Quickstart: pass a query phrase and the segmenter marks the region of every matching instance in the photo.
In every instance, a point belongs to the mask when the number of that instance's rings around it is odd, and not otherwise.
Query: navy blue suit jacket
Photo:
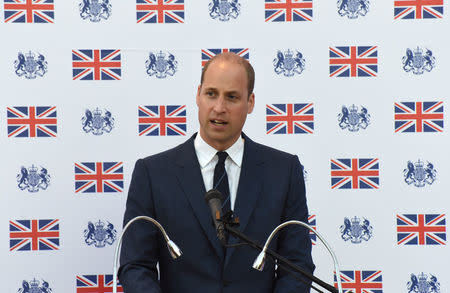
[[[137,161],[132,177],[125,211],[124,224],[134,217],[140,215],[147,215],[159,221],[166,230],[169,236],[184,252],[180,259],[172,260],[160,234],[153,224],[142,221],[134,223],[124,236],[121,254],[121,266],[119,270],[119,279],[126,293],[151,293],[155,292],[174,293],[204,292],[211,293],[219,292],[242,293],[254,292],[261,293],[310,292],[306,285],[297,281],[281,270],[275,272],[275,266],[268,259],[262,273],[253,269],[252,264],[258,253],[255,249],[245,246],[228,249],[225,257],[213,225],[210,211],[204,199],[206,192],[194,146],[194,135],[186,142],[170,150]],[[307,222],[308,212],[306,203],[303,173],[297,157],[256,143],[245,136],[244,152],[234,212],[240,219],[240,230],[249,237],[263,244],[273,229],[282,222],[293,219]],[[272,241],[272,249],[312,273],[314,268],[311,256],[311,244],[307,229],[292,225],[280,231],[277,238]],[[230,243],[239,242],[231,236]],[[160,274],[158,278],[157,264],[158,262]]]

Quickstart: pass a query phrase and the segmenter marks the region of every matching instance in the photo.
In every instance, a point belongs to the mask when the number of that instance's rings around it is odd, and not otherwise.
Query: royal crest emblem
[[[407,284],[408,293],[412,292],[423,293],[440,293],[440,284],[437,279],[436,276],[430,274],[430,276],[427,275],[422,272],[422,273],[417,276],[415,274],[411,274],[411,276],[410,280]]]
[[[368,113],[368,109],[361,105],[361,109],[358,113],[358,107],[353,104],[353,105],[349,107],[343,106],[341,112],[338,116],[339,125],[341,129],[347,129],[352,132],[360,131],[358,130],[362,129],[366,129],[370,122],[371,117]]]
[[[83,20],[88,19],[92,22],[98,22],[102,20],[102,19],[107,20],[111,16],[112,10],[112,5],[110,4],[110,0],[82,0],[82,3],[79,4],[80,16]]]
[[[117,232],[114,227],[113,223],[106,222],[106,223],[100,220],[94,224],[94,223],[88,221],[88,228],[84,230],[84,234],[85,242],[88,246],[93,245],[98,248],[104,247],[108,244],[109,246],[113,244],[117,237]]]
[[[172,76],[177,72],[178,63],[175,59],[175,56],[169,52],[166,54],[161,51],[155,54],[152,52],[149,53],[149,59],[145,63],[146,71],[149,76],[154,76],[154,75],[158,78],[165,78],[168,76]],[[168,55],[167,57],[166,59],[166,55]]]
[[[338,10],[339,15],[343,17],[346,16],[350,19],[355,19],[359,17],[357,16],[365,16],[369,10],[369,4],[370,4],[369,0],[338,0],[337,4]]]
[[[50,183],[50,176],[46,168],[41,167],[40,171],[37,167],[33,165],[28,169],[22,166],[20,172],[17,176],[17,180],[19,189],[23,190],[27,189],[30,192],[37,192],[41,189],[46,190]]]
[[[38,76],[42,77],[48,71],[47,67],[48,64],[43,55],[39,53],[36,54],[30,51],[24,54],[21,52],[18,53],[18,59],[14,63],[15,71],[16,75],[20,77],[23,76],[28,79],[34,79]]]
[[[302,53],[298,51],[294,52],[289,49],[283,52],[278,50],[277,56],[273,61],[274,69],[275,73],[279,74],[283,74],[288,77],[294,76],[294,73],[301,74],[305,68],[305,60]]]
[[[344,219],[344,225],[341,225],[340,228],[341,238],[345,241],[351,240],[350,241],[355,244],[358,244],[362,242],[362,240],[367,241],[372,237],[372,232],[373,228],[370,224],[369,220],[365,219],[364,218],[361,224],[361,219],[356,216],[350,220],[350,219],[346,217]]]
[[[51,293],[52,291],[48,282],[42,279],[42,283],[34,278],[33,280],[29,281],[23,280],[22,284],[22,288],[21,288],[16,292],[21,293]]]
[[[213,1],[209,3],[209,9],[211,18],[216,19],[218,18],[221,21],[228,21],[232,18],[235,19],[239,16],[240,12],[240,5],[237,0],[211,0]]]
[[[426,166],[423,161],[419,160],[413,164],[410,160],[407,164],[407,168],[403,170],[405,182],[409,185],[413,184],[417,187],[423,187],[427,184],[431,185],[436,180],[436,176],[437,172],[434,167],[432,163],[428,162]]]
[[[82,129],[87,133],[91,133],[94,135],[101,135],[106,132],[106,133],[110,133],[114,126],[115,119],[112,116],[111,112],[107,110],[103,112],[97,108],[93,111],[88,110],[90,109],[86,109],[84,117],[82,119]]]
[[[423,52],[424,50],[418,47],[414,51],[408,48],[406,51],[406,56],[402,57],[403,68],[405,72],[412,72],[416,75],[420,75],[424,73],[424,71],[430,72],[435,66],[435,58],[431,50],[425,49],[425,53]]]

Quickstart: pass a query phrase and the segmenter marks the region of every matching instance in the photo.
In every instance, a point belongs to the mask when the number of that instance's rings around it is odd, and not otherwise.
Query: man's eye
[[[207,91],[206,94],[208,96],[213,96],[214,94],[215,93],[211,91]]]
[[[228,97],[231,99],[235,99],[238,97],[235,95],[229,95]]]

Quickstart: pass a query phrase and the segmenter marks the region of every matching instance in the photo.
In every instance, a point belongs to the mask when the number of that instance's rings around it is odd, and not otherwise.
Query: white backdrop
[[[254,140],[298,155],[307,173],[307,194],[310,213],[316,216],[316,226],[336,251],[343,270],[381,271],[382,289],[368,292],[407,292],[411,274],[435,275],[443,293],[449,289],[448,264],[450,254],[445,234],[440,236],[444,245],[398,245],[397,240],[397,214],[444,214],[444,220],[450,205],[448,197],[450,172],[449,138],[445,127],[448,121],[445,111],[443,132],[396,133],[394,127],[394,102],[439,101],[447,108],[449,90],[446,72],[450,62],[446,49],[449,44],[449,18],[394,20],[394,0],[370,1],[368,13],[355,19],[339,16],[336,1],[313,1],[313,21],[296,21],[264,22],[264,0],[250,1],[239,0],[240,12],[234,20],[222,21],[210,17],[209,0],[184,1],[184,23],[136,23],[136,2],[111,0],[111,16],[96,23],[80,18],[79,1],[62,1],[54,0],[54,23],[14,23],[1,18],[0,33],[3,39],[0,58],[1,93],[0,104],[0,180],[2,187],[0,194],[0,233],[1,283],[8,292],[21,292],[23,281],[46,281],[54,292],[77,292],[77,276],[111,274],[114,243],[101,248],[86,244],[84,234],[89,222],[110,222],[120,234],[127,192],[134,162],[139,158],[154,154],[183,142],[198,129],[195,95],[201,72],[201,50],[212,48],[249,48],[249,58],[256,71],[256,105],[243,130]],[[121,79],[116,81],[101,80],[97,81],[72,80],[72,49],[108,49],[121,50]],[[57,137],[8,137],[7,107],[55,106],[57,113]],[[337,46],[378,46],[377,77],[329,77],[329,49]],[[379,189],[331,189],[330,160],[344,158],[379,158]],[[123,162],[123,193],[75,193],[75,162]],[[186,136],[138,136],[138,107],[149,105],[186,105]],[[314,103],[314,130],[312,134],[266,134],[266,104]],[[56,250],[11,250],[12,221],[59,219],[59,243]],[[29,52],[46,57],[48,72],[31,80],[17,75],[15,65],[19,52]],[[177,63],[176,73],[163,79],[147,75],[145,64],[150,52],[161,51],[173,54]],[[404,71],[402,61],[407,49],[430,49],[435,59],[435,68],[420,75]],[[340,129],[338,119],[342,107],[353,105],[366,107],[371,118],[368,127],[355,132]],[[97,107],[112,114],[114,125],[110,133],[95,136],[82,130],[82,122],[86,109],[93,111]],[[435,181],[420,188],[405,183],[404,172],[408,161],[415,162],[433,163],[436,172]],[[373,229],[370,240],[356,244],[343,240],[340,228],[346,218],[369,219]],[[304,72],[288,77],[275,73],[273,63],[278,51],[302,52],[304,60]],[[19,188],[17,179],[22,167],[28,168],[48,169],[50,180],[48,189],[31,192]],[[317,276],[333,283],[332,264],[321,243],[312,247]],[[7,0],[3,0],[0,11],[6,13]],[[444,11],[449,7],[445,0]]]

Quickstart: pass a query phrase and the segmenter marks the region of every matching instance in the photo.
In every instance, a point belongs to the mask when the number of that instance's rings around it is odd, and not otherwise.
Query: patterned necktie
[[[225,167],[225,161],[228,156],[227,152],[217,152],[218,157],[219,159],[215,167],[214,172],[214,179],[213,184],[214,188],[221,192],[223,196],[224,200],[222,209],[222,213],[224,214],[231,210],[230,197],[228,178]]]

